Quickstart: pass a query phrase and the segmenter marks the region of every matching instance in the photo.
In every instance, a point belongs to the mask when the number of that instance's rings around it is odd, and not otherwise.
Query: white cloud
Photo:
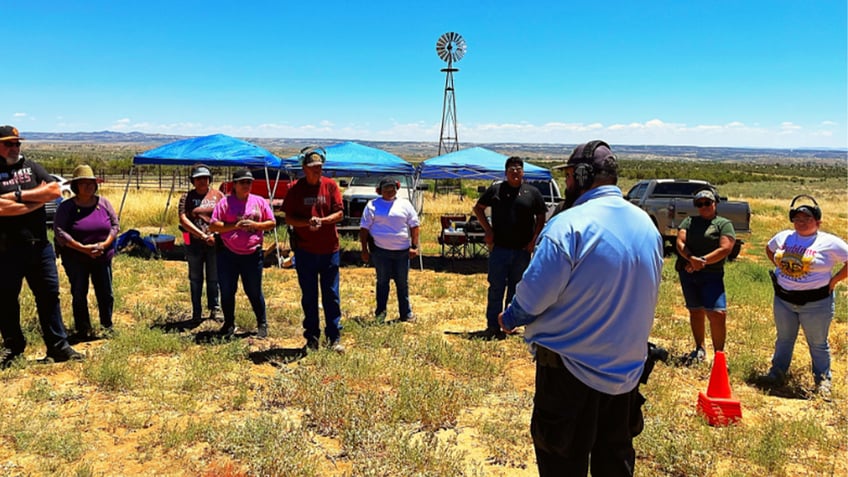
[[[554,121],[540,124],[528,122],[512,122],[460,123],[458,127],[459,143],[493,143],[500,142],[573,144],[592,139],[603,139],[613,144],[685,145],[789,148],[796,147],[848,147],[845,131],[833,130],[834,122],[824,121],[814,126],[805,127],[790,121],[768,126],[755,122],[749,124],[736,120],[715,124],[690,124],[666,121],[659,118],[654,118],[641,122],[604,124],[600,122],[587,123]],[[139,131],[153,133],[195,136],[222,133],[238,137],[263,137],[438,142],[441,124],[422,121],[403,123],[394,122],[384,125],[365,123],[341,124],[327,119],[311,123],[209,124],[189,122],[155,123],[122,118],[114,121],[108,129],[121,132]]]
[[[18,118],[23,118],[28,116],[28,114],[23,112],[17,112],[13,114],[13,117]]]

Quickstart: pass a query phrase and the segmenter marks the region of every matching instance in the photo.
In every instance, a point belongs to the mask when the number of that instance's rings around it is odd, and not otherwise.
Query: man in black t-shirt
[[[492,339],[502,339],[506,336],[500,329],[497,318],[504,308],[504,303],[509,303],[515,293],[515,289],[529,263],[536,239],[545,222],[546,206],[539,190],[532,186],[523,182],[524,172],[522,159],[518,157],[511,157],[506,160],[505,169],[506,180],[495,183],[484,192],[472,210],[485,232],[485,241],[490,250],[488,262],[488,280],[489,284],[486,316],[487,324],[485,337]],[[491,225],[485,215],[486,207],[491,207]]]
[[[59,298],[59,285],[55,254],[52,246],[47,239],[44,203],[61,197],[61,188],[42,166],[23,157],[20,153],[21,138],[17,129],[11,126],[0,126],[0,265],[0,333],[3,339],[3,346],[0,350],[0,368],[9,366],[15,358],[24,353],[26,342],[21,326],[19,295],[24,277],[33,294],[48,358],[58,362],[83,359],[81,355],[68,344],[66,331],[62,319]]]

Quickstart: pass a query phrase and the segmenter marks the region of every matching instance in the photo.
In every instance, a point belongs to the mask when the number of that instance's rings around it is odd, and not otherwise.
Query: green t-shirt
[[[686,245],[693,256],[697,257],[706,255],[714,250],[718,249],[721,236],[727,236],[735,239],[735,231],[731,221],[718,215],[709,221],[699,216],[689,216],[682,221],[679,228],[687,231]],[[704,271],[719,272],[723,271],[723,267],[726,259],[705,266]]]

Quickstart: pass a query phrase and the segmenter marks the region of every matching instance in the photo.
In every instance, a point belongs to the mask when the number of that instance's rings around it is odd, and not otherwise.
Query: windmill
[[[453,68],[453,63],[461,60],[466,51],[466,43],[462,36],[454,32],[449,32],[440,36],[436,44],[436,50],[439,57],[447,63],[447,67],[440,70],[446,73],[446,77],[439,147],[439,155],[459,150],[457,127],[455,93],[453,75],[459,69]]]

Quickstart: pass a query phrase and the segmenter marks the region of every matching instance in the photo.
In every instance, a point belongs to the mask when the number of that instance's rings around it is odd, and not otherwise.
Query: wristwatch
[[[410,249],[415,250],[419,249],[417,244],[414,244],[410,246]]]
[[[20,203],[24,202],[22,200],[22,191],[19,185],[15,191],[15,196],[16,202]]]

